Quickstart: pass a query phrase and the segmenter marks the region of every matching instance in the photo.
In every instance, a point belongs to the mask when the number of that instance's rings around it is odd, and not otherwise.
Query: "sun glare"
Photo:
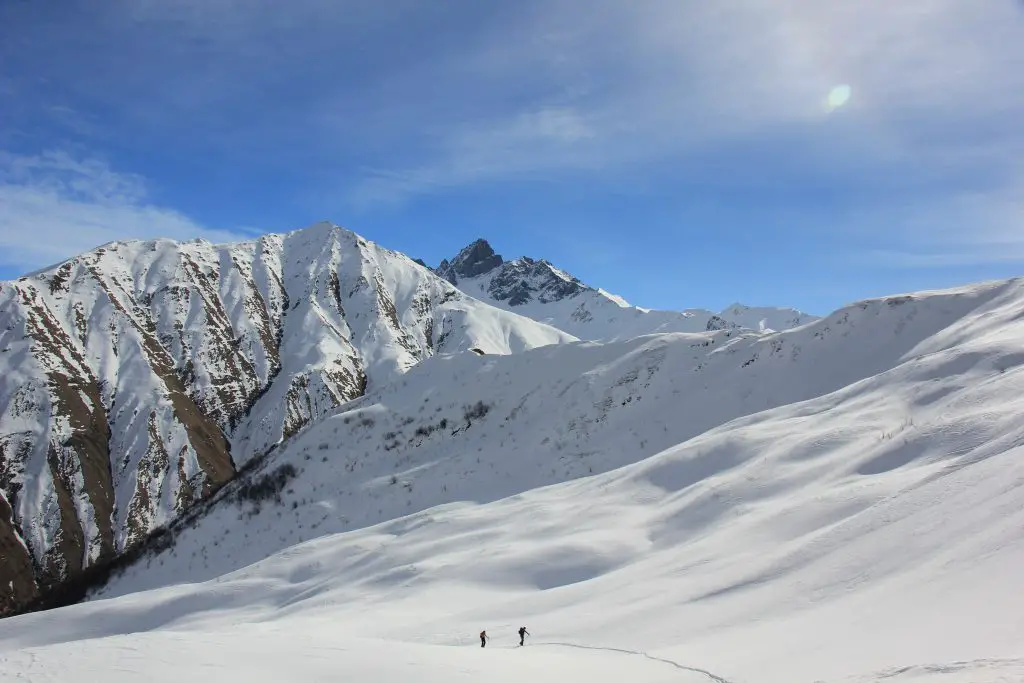
[[[843,84],[834,87],[830,90],[827,99],[827,110],[832,111],[837,110],[846,104],[852,95],[852,91],[849,85]]]

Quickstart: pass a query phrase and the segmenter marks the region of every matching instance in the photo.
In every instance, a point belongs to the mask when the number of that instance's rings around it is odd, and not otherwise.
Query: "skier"
[[[522,626],[518,631],[520,639],[519,645],[522,646],[524,645],[524,639],[526,635],[530,635],[527,630],[525,626]]]
[[[480,632],[481,647],[484,648],[486,644],[487,638],[486,632],[485,630]]]

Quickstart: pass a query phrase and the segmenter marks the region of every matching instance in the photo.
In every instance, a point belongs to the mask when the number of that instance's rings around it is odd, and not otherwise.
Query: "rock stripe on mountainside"
[[[411,260],[324,222],[303,230],[228,245],[162,240],[111,243],[32,276],[0,284],[0,512],[0,608],[6,612],[26,603],[35,593],[125,551],[233,478],[237,469],[343,403],[361,396],[370,384],[384,385],[432,353],[482,347],[493,353],[575,339],[552,328],[461,296],[453,286]]]

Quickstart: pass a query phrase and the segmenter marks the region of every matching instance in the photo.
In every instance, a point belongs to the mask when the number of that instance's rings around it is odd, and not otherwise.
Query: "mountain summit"
[[[538,261],[526,256],[510,261],[495,253],[490,244],[484,239],[478,239],[459,252],[451,261],[443,260],[435,272],[456,286],[466,286],[473,290],[472,295],[479,296],[482,292],[484,299],[510,307],[515,307],[534,302],[546,304],[564,300],[590,289],[577,279],[558,269],[545,260]]]
[[[605,290],[590,286],[544,259],[537,260],[524,256],[507,262],[486,240],[481,238],[466,246],[452,260],[444,259],[434,272],[473,297],[553,326],[582,339],[595,340],[623,339],[658,332],[691,332],[743,328],[761,332],[782,331],[814,321],[817,317],[792,308],[752,307],[737,303],[718,313],[702,309],[688,309],[681,311],[662,311],[640,308]]]
[[[114,242],[17,281],[0,283],[0,560],[0,613],[32,598],[38,590],[120,554],[232,479],[237,471],[337,407],[395,379],[430,355],[475,350],[493,355],[576,339],[551,327],[477,301],[405,257],[327,222],[304,229],[228,245],[164,240]]]
[[[450,261],[443,259],[436,272],[454,285],[458,285],[459,278],[472,278],[481,276],[499,267],[504,263],[501,256],[496,254],[490,244],[485,239],[478,239],[459,252],[459,254]]]

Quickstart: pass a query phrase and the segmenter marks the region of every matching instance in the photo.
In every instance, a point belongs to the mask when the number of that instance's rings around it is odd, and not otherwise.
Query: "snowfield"
[[[1,667],[0,680],[101,680],[111,683],[134,683],[141,681],[176,683],[189,676],[195,680],[244,681],[248,683],[279,683],[283,681],[350,681],[381,683],[444,683],[485,680],[497,683],[521,683],[525,681],[623,681],[640,674],[651,683],[699,683],[708,680],[707,676],[663,662],[606,651],[589,651],[543,645],[519,653],[505,646],[494,645],[487,650],[429,646],[355,638],[334,629],[332,623],[320,621],[301,624],[312,633],[298,640],[276,629],[241,627],[231,632],[192,634],[162,632],[63,645],[39,651],[25,651],[6,658],[2,665],[15,677],[5,678]]]
[[[561,343],[506,355],[438,354],[306,427],[246,477],[223,488],[207,511],[176,532],[175,544],[129,568],[82,605],[0,620],[0,680],[76,680],[365,681],[621,681],[981,683],[1024,680],[1024,281],[1013,280],[862,302],[801,327],[770,335],[730,330],[652,335],[626,341]],[[520,650],[514,631],[522,624],[533,634]],[[476,635],[484,628],[494,639],[482,650]]]

